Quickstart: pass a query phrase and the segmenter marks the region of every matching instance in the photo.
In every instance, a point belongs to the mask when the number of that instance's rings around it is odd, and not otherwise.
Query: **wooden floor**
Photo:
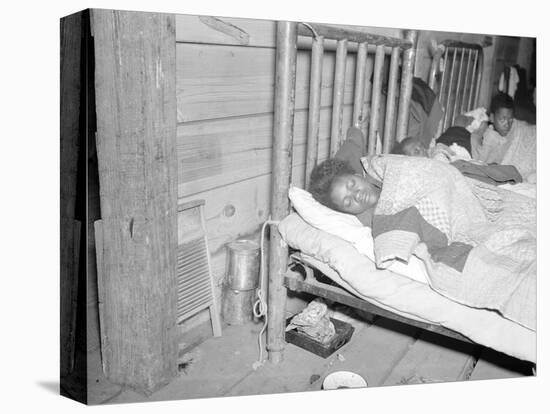
[[[180,355],[181,368],[179,376],[166,386],[148,397],[134,391],[108,382],[102,375],[98,351],[88,355],[88,400],[90,404],[123,403],[198,398],[310,391],[321,390],[324,378],[331,372],[345,370],[361,375],[367,382],[368,387],[391,386],[410,384],[521,377],[532,375],[531,364],[507,356],[480,346],[467,344],[383,318],[373,319],[346,308],[340,308],[334,316],[353,325],[355,329],[351,340],[326,360],[291,344],[287,344],[283,362],[276,366],[268,362],[256,370],[252,366],[258,358],[257,336],[262,324],[252,323],[241,326],[224,326],[222,337],[210,338]]]

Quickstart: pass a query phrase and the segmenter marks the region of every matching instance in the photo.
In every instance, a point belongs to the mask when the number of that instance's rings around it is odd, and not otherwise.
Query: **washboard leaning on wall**
[[[342,98],[344,94],[346,57],[349,51],[357,53],[356,64],[352,124],[361,128],[368,138],[367,145],[369,153],[375,153],[377,140],[382,144],[381,152],[387,153],[394,142],[406,136],[411,95],[417,37],[417,31],[408,31],[403,39],[371,34],[356,30],[325,25],[289,22],[277,22],[275,101],[273,140],[273,160],[271,215],[274,221],[283,219],[289,212],[288,190],[291,182],[292,152],[297,48],[298,40],[307,37],[313,38],[310,79],[310,90],[305,177],[309,176],[318,159],[319,106],[324,43],[337,41],[332,110],[330,155],[334,155],[342,140]],[[270,233],[267,345],[269,360],[276,364],[282,360],[284,347],[284,316],[286,296],[285,276],[289,263],[288,248],[275,227]],[[379,108],[382,104],[382,86],[385,73],[388,77],[388,87],[385,102],[387,108],[381,121]],[[367,55],[374,54],[371,85],[370,80],[371,73],[367,68]],[[389,54],[389,66],[383,63]]]

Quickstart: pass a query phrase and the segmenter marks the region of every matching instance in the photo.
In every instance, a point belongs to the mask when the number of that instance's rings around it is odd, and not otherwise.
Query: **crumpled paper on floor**
[[[335,334],[335,328],[328,315],[328,309],[326,304],[320,299],[315,299],[301,312],[293,317],[286,328],[286,332],[295,328],[300,332],[302,332],[313,339],[321,343],[325,343],[329,342]]]

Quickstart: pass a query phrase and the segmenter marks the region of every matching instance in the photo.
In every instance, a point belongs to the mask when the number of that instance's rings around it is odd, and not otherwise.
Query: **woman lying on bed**
[[[336,154],[334,158],[326,160],[314,168],[311,174],[310,185],[310,191],[315,199],[324,205],[338,211],[356,215],[364,225],[371,226],[374,208],[379,198],[381,187],[381,182],[365,173],[360,159],[366,155],[366,145],[364,135],[356,128],[349,128],[346,139]],[[521,177],[513,166],[479,166],[459,160],[451,164],[465,176],[495,185],[521,182]],[[393,149],[392,153],[397,154],[428,157],[428,153],[416,138],[406,138]]]
[[[533,328],[535,311],[533,297],[536,287],[536,201],[489,184],[467,178],[451,165],[427,158],[387,155],[362,158],[363,171],[358,171],[357,158],[364,152],[349,138],[335,158],[324,161],[312,170],[309,189],[314,199],[331,209],[354,215],[364,224],[372,228],[375,262],[377,268],[387,268],[397,261],[407,263],[413,254],[425,262],[430,281],[430,286],[440,293],[456,301],[475,307],[484,307],[497,310],[508,318]]]

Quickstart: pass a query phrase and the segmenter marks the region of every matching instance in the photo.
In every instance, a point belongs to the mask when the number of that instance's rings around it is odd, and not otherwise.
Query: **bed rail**
[[[363,43],[392,47],[399,47],[403,49],[408,49],[413,47],[413,42],[408,39],[404,39],[367,33],[359,30],[339,27],[324,24],[310,23],[305,24],[299,24],[298,29],[298,34],[302,36],[311,36],[313,30],[318,36],[322,36],[328,39],[339,40],[346,40],[350,42]]]
[[[336,286],[323,283],[312,277],[304,280],[301,275],[289,270],[284,279],[284,283],[286,287],[295,292],[303,292],[335,302],[349,306],[355,309],[359,309],[368,313],[379,316],[405,324],[419,328],[468,343],[473,343],[470,339],[459,333],[442,326],[407,318],[396,313],[386,310],[367,301],[359,298],[349,293],[344,289]],[[303,264],[304,268],[309,265]]]
[[[429,74],[428,84],[437,94],[440,102],[444,109],[444,116],[439,133],[443,131],[454,124],[456,116],[475,108],[478,104],[484,61],[483,46],[476,44],[448,40],[440,43],[432,52],[432,62]],[[441,72],[441,78],[438,83],[438,72]]]
[[[289,212],[288,190],[291,176],[296,67],[296,56],[299,45],[298,38],[311,37],[312,62],[310,69],[310,89],[306,154],[306,187],[312,169],[318,161],[321,79],[325,42],[336,42],[336,59],[332,108],[330,146],[330,155],[334,155],[343,140],[342,119],[345,82],[346,58],[351,49],[357,53],[352,122],[354,126],[359,127],[368,138],[367,145],[369,153],[388,151],[395,140],[404,138],[407,130],[417,38],[417,31],[408,31],[403,39],[369,34],[361,31],[319,24],[299,23],[282,21],[277,23],[274,122],[273,143],[271,216],[274,221],[282,220]],[[284,280],[288,265],[288,248],[276,229],[272,227],[270,234],[267,346],[269,360],[276,364],[282,360],[284,347],[284,315],[286,296]],[[382,104],[382,75],[385,57],[390,53],[389,77],[384,126],[380,123],[379,108]],[[367,63],[367,55],[374,49],[374,64],[372,70]],[[400,63],[401,67],[400,86],[398,81]],[[381,149],[376,142],[383,142]],[[371,73],[373,78],[372,86],[370,80]]]

